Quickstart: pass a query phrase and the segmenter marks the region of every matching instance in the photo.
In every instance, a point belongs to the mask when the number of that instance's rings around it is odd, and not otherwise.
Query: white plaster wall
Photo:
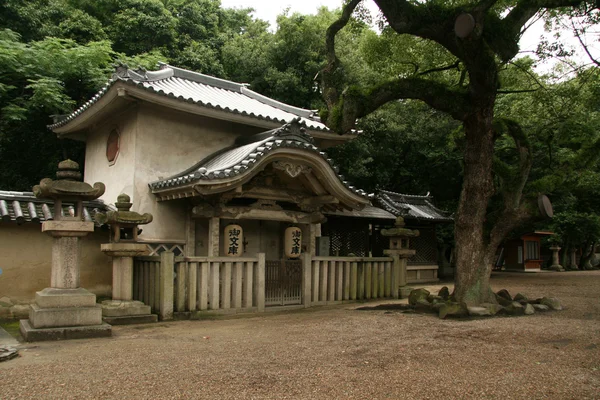
[[[137,124],[137,114],[136,107],[131,107],[118,116],[90,131],[86,141],[86,151],[84,180],[88,183],[103,182],[106,186],[106,190],[101,199],[108,203],[113,204],[119,194],[124,193],[132,196],[133,190],[135,163],[135,148]],[[107,140],[110,133],[115,127],[120,134],[119,151],[116,161],[111,166],[106,157]]]
[[[145,227],[141,238],[149,240],[185,240],[185,222],[187,206],[187,200],[157,202],[147,185],[151,182],[170,177],[183,171],[215,152],[231,145],[240,134],[254,133],[262,130],[252,127],[248,127],[233,123],[175,111],[144,103],[139,108],[135,158],[136,163],[133,194],[132,198],[134,210],[141,212],[148,212],[154,214],[154,221]]]

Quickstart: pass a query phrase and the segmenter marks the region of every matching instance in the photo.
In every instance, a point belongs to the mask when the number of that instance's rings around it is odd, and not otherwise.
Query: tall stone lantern
[[[391,256],[393,260],[394,279],[392,280],[393,288],[393,297],[396,298],[400,297],[403,298],[407,296],[411,289],[406,287],[407,283],[407,259],[417,252],[409,248],[411,237],[418,237],[421,233],[417,230],[413,230],[404,228],[405,224],[403,218],[399,216],[396,220],[394,228],[381,230],[381,235],[389,238],[389,250],[384,250],[384,254]]]
[[[150,213],[140,214],[130,210],[132,205],[129,195],[123,194],[119,195],[115,204],[117,211],[109,211],[105,213],[97,213],[95,217],[97,222],[101,224],[110,224],[110,243],[102,244],[101,251],[113,258],[112,300],[102,301],[102,313],[105,321],[113,324],[123,324],[153,322],[157,322],[157,314],[151,314],[151,307],[140,301],[133,300],[133,257],[145,255],[149,253],[147,246],[142,243],[138,243],[138,226],[150,223],[154,217]]]
[[[39,198],[50,198],[54,200],[54,220],[47,220],[42,225],[42,231],[53,237],[52,253],[51,286],[36,293],[35,303],[30,306],[29,319],[20,321],[20,331],[26,341],[69,339],[107,336],[111,336],[111,326],[103,322],[101,306],[96,304],[96,296],[80,286],[80,259],[81,255],[80,240],[94,230],[94,223],[85,221],[83,211],[83,201],[95,200],[105,192],[104,183],[95,183],[93,187],[85,182],[81,182],[82,177],[77,163],[71,160],[66,160],[58,163],[57,180],[46,178],[33,188],[34,195]],[[73,215],[63,212],[63,203],[72,203],[74,208]]]

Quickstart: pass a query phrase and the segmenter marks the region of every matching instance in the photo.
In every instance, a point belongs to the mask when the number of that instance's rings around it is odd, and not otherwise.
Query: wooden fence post
[[[310,307],[311,303],[312,276],[311,272],[312,268],[312,258],[311,254],[307,253],[302,253],[301,257],[303,269],[302,288],[302,295],[303,293],[302,303],[305,308]]]
[[[257,267],[255,273],[254,286],[254,290],[256,298],[256,304],[258,312],[264,312],[265,306],[265,253],[258,253],[258,262]]]
[[[174,252],[163,252],[160,256],[161,260],[160,267],[160,300],[159,307],[160,313],[159,315],[161,320],[168,320],[173,319],[173,299],[174,295],[173,288],[174,260]]]

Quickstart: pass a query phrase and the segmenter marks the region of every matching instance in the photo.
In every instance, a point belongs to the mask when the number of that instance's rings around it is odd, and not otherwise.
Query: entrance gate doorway
[[[291,260],[283,259],[281,260],[267,260],[265,264],[265,306],[296,305],[302,304],[302,260]]]

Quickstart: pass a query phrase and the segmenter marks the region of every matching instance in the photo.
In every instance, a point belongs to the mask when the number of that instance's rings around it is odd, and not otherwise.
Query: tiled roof
[[[324,214],[329,215],[348,217],[359,218],[378,219],[393,220],[397,219],[395,215],[383,209],[368,205],[361,210],[354,210],[350,211],[346,210],[324,211]]]
[[[50,199],[37,199],[32,192],[0,191],[0,222],[7,222],[13,221],[20,225],[26,222],[42,223],[41,222],[54,219],[54,202]],[[97,211],[105,211],[109,209],[102,201],[97,200],[90,202],[84,202],[84,207],[83,212],[85,221],[93,222],[93,217]],[[70,214],[74,216],[74,206],[67,203],[63,204],[62,215]]]
[[[79,116],[104,96],[115,83],[120,82],[141,88],[153,93],[182,101],[196,104],[200,106],[264,120],[276,122],[283,124],[299,117],[310,130],[323,131],[330,131],[325,125],[320,122],[314,111],[291,106],[267,97],[248,89],[247,84],[241,84],[178,68],[161,63],[158,71],[131,70],[124,67],[119,67],[111,79],[95,96],[72,113],[56,123],[48,126],[51,130],[65,125]]]
[[[338,169],[327,155],[314,145],[312,137],[304,130],[302,119],[298,118],[279,128],[262,133],[246,139],[252,143],[238,144],[223,151],[210,156],[187,170],[171,178],[150,183],[149,185],[152,190],[159,190],[181,186],[196,182],[232,178],[245,172],[250,169],[262,158],[272,151],[281,148],[294,148],[313,152],[321,156],[330,165],[346,188],[358,195],[368,198],[372,198],[374,194],[368,194],[364,191],[353,186],[338,173]]]
[[[438,209],[433,204],[433,197],[428,195],[424,196],[410,195],[381,190],[376,195],[375,204],[397,216],[401,216],[406,219],[410,219],[423,220],[435,222],[449,222],[454,219],[448,213]]]

